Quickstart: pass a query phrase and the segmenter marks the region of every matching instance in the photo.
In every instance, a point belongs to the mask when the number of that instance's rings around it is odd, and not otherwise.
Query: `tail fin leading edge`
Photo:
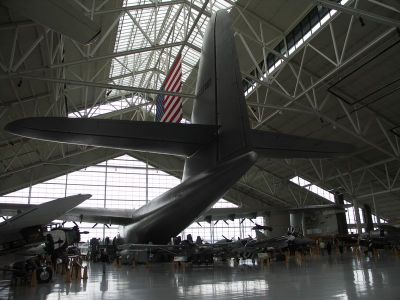
[[[193,108],[192,119],[192,124],[201,124],[214,125],[218,127],[218,134],[213,144],[201,149],[193,156],[186,160],[185,169],[185,177],[191,176],[215,165],[249,149],[248,144],[249,121],[247,113],[242,84],[231,19],[226,11],[219,11],[211,17],[205,34],[196,86],[196,97]]]

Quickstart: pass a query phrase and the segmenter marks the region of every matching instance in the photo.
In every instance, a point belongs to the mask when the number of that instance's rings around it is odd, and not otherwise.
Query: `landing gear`
[[[53,273],[52,269],[48,267],[41,267],[36,270],[37,279],[38,283],[48,283],[52,279]]]

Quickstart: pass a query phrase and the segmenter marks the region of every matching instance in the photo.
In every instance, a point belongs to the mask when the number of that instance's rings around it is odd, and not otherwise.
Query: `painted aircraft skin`
[[[0,265],[5,263],[9,264],[17,261],[24,257],[31,256],[44,252],[43,245],[45,241],[44,234],[42,227],[61,216],[73,208],[91,197],[89,194],[78,195],[70,196],[49,201],[39,205],[34,206],[30,209],[0,223]]]
[[[149,243],[160,244],[168,242],[171,237],[175,236],[197,219],[200,214],[208,209],[223,196],[226,191],[243,176],[256,161],[258,155],[281,158],[295,157],[318,158],[346,154],[354,150],[352,145],[250,129],[249,120],[243,90],[231,19],[227,11],[220,11],[212,15],[205,33],[199,67],[194,104],[190,124],[179,124],[116,120],[53,118],[29,118],[15,121],[7,125],[5,130],[20,136],[56,142],[179,155],[185,156],[185,162],[182,183],[151,201],[131,214],[131,224],[124,223],[124,237],[128,243]]]

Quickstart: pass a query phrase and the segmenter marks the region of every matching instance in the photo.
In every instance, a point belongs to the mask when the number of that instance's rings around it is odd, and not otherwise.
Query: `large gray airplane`
[[[258,155],[279,158],[315,158],[330,157],[352,152],[353,146],[346,144],[250,129],[231,20],[227,11],[220,11],[212,15],[205,33],[199,67],[194,104],[190,124],[182,124],[96,119],[73,119],[57,117],[40,117],[17,120],[5,126],[7,131],[20,136],[56,142],[178,155],[186,157],[181,184],[161,195],[131,214],[129,224],[125,225],[125,238],[128,243],[164,243],[187,227],[203,212],[212,206],[237,181],[246,173],[257,160]]]

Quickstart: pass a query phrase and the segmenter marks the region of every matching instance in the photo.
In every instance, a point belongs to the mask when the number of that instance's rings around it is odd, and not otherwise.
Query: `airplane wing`
[[[12,239],[15,235],[20,233],[24,229],[47,224],[73,208],[92,196],[88,194],[80,194],[46,202],[35,206],[11,218],[6,220],[0,224],[0,240],[4,241],[10,238]]]
[[[127,225],[133,222],[132,215],[135,210],[127,209],[101,208],[82,207],[75,207],[53,219],[58,219],[66,221],[95,223],[121,225]],[[211,221],[232,221],[239,218],[254,219],[260,216],[264,216],[276,210],[268,210],[264,208],[211,208],[201,213],[195,222],[206,222],[211,223]],[[17,212],[23,212],[38,206],[37,205],[27,204],[4,203],[0,203],[0,215],[7,216],[13,216],[17,214]],[[312,205],[301,208],[281,209],[275,211],[280,211],[297,212],[304,211],[327,210],[343,210],[343,207],[332,204],[328,204],[324,205]]]
[[[129,209],[96,208],[86,207],[75,207],[58,217],[58,219],[66,221],[83,222],[107,224],[124,225],[132,223],[132,216],[133,210]],[[206,221],[208,222],[220,220],[233,220],[237,218],[248,218],[252,219],[265,214],[265,210],[254,208],[212,208],[207,210],[198,217],[197,222]],[[35,207],[38,205],[27,204],[5,203],[0,203],[0,215],[15,216],[17,212],[26,211]]]
[[[196,220],[196,222],[200,222],[205,221],[209,223],[212,221],[219,221],[217,220],[225,221],[229,220],[233,221],[235,219],[240,218],[244,218],[253,219],[259,216],[264,216],[269,212],[262,208],[210,208],[201,214]]]
[[[329,211],[340,212],[344,212],[345,208],[351,207],[354,205],[345,205],[327,204],[322,204],[318,205],[309,205],[302,207],[286,209],[291,213],[294,212],[298,212],[317,211],[325,211],[325,210]]]
[[[61,216],[61,219],[65,221],[83,222],[96,223],[107,224],[122,225],[126,225],[132,223],[132,209],[120,209],[100,208],[78,207]]]
[[[334,157],[340,155],[345,155],[355,151],[355,147],[349,144],[345,143],[321,140],[312,138],[301,137],[293,135],[284,134],[258,130],[251,130],[249,136],[252,145],[257,154],[268,157],[275,158],[325,158]]]
[[[117,149],[143,151],[166,154],[189,156],[198,150],[200,146],[207,144],[217,135],[217,127],[213,125],[189,124],[182,124],[158,122],[133,121],[105,119],[75,118],[49,117],[37,117],[18,120],[8,124],[5,128],[5,130],[20,136],[43,140],[91,146],[107,147]]]
[[[95,223],[124,225],[129,224],[132,220],[131,218],[132,210],[124,209],[96,208],[86,207],[75,207],[67,211],[52,219],[52,220],[57,219],[66,221]],[[0,203],[0,215],[7,216],[12,216],[17,215],[18,212],[23,212],[38,207],[38,205],[28,204],[6,203]]]
[[[320,210],[339,211],[343,211],[345,206],[341,206],[333,204],[323,204],[319,205],[310,205],[299,208],[279,209],[266,209],[262,207],[246,208],[211,208],[202,213],[196,220],[196,222],[200,222],[204,221],[208,222],[220,220],[225,221],[241,218],[254,219],[260,216],[265,216],[271,213],[278,211],[287,211],[288,213],[297,212],[316,211]]]

